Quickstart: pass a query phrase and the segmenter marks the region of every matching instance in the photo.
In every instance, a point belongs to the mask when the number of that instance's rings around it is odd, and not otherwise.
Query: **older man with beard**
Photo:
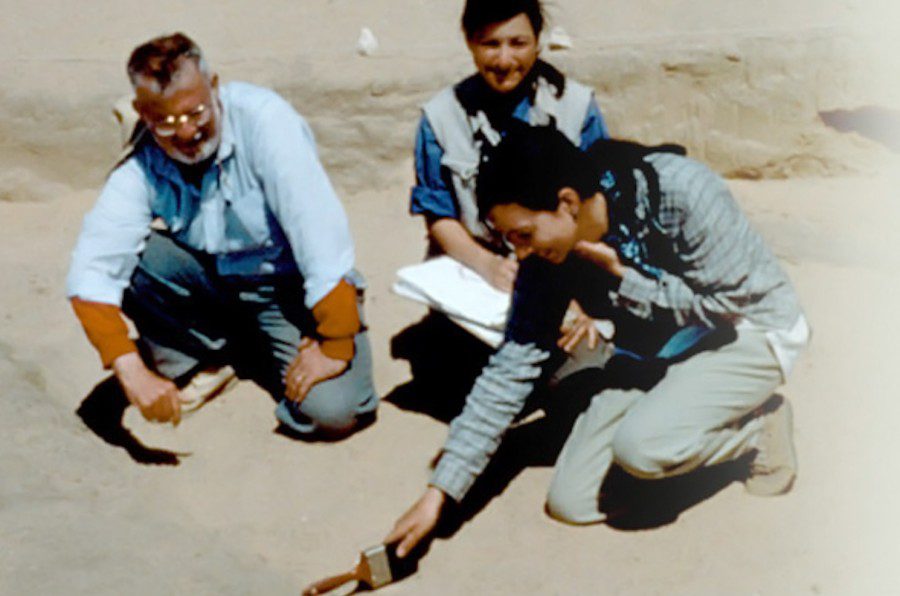
[[[360,312],[363,281],[354,269],[354,250],[346,215],[318,159],[313,136],[306,122],[284,99],[269,90],[238,81],[222,85],[210,71],[197,44],[181,33],[151,40],[133,50],[127,69],[135,94],[134,107],[140,117],[131,152],[111,173],[94,208],[88,213],[74,251],[68,279],[68,297],[105,367],[113,370],[129,401],[150,421],[179,423],[182,408],[180,390],[196,372],[229,364],[264,387],[277,399],[276,418],[299,437],[343,437],[373,418],[378,401],[372,384],[370,351]],[[134,322],[141,337],[130,340],[122,312]]]

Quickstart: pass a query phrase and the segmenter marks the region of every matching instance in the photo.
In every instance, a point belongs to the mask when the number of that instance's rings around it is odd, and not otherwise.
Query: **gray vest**
[[[454,194],[460,210],[460,221],[473,236],[489,242],[493,240],[490,231],[479,219],[475,195],[475,184],[481,152],[482,137],[493,145],[499,144],[501,136],[491,125],[483,111],[479,110],[476,115],[470,116],[458,100],[452,87],[448,87],[425,104],[423,110],[443,151],[441,162],[451,172]],[[542,77],[538,77],[536,83],[535,101],[528,114],[528,122],[534,126],[547,125],[554,121],[557,129],[565,135],[574,145],[579,146],[581,141],[581,132],[593,94],[591,89],[571,79],[566,79],[565,91],[559,99],[555,94],[556,89]]]

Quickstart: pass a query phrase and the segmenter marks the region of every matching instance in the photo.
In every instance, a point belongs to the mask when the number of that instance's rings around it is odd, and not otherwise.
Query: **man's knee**
[[[312,388],[298,409],[302,417],[309,421],[310,433],[332,438],[338,438],[349,435],[360,427],[360,423],[373,416],[378,400],[371,385],[367,383],[325,382]]]
[[[183,249],[177,246],[172,240],[154,232],[149,238],[145,249],[125,291],[122,305],[123,311],[139,325],[147,322],[148,315],[155,319],[178,319],[181,313],[194,309],[200,308],[198,301],[200,296],[196,289],[201,285],[204,274],[201,266]]]
[[[322,392],[316,395],[309,395],[300,408],[300,412],[308,417],[319,433],[331,436],[338,436],[349,434],[355,426],[357,421],[357,414],[355,405],[348,400]]]
[[[153,278],[170,282],[179,282],[205,276],[205,270],[195,255],[165,235],[158,232],[152,232],[148,239],[144,250],[139,257],[138,271],[149,273]]]

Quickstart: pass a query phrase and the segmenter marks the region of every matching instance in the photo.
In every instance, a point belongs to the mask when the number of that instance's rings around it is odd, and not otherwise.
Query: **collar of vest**
[[[554,88],[554,94],[557,98],[561,97],[565,89],[565,77],[561,72],[548,63],[538,60],[526,77],[515,89],[507,93],[498,93],[489,87],[482,77],[477,73],[463,80],[454,87],[454,94],[459,102],[470,116],[474,116],[480,111],[484,111],[492,121],[497,116],[509,116],[524,98],[528,97],[531,104],[535,103],[535,95],[542,82],[548,84]]]

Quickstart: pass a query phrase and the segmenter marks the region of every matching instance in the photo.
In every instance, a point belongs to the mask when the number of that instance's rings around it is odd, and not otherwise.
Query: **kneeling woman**
[[[646,322],[639,339],[620,329],[615,341],[641,350],[650,335],[656,340],[647,354],[666,366],[661,380],[623,388],[619,378],[610,387],[610,367],[599,362],[596,393],[578,417],[557,460],[546,510],[556,519],[578,524],[603,521],[599,486],[613,463],[633,476],[655,480],[744,456],[754,457],[745,487],[753,494],[772,495],[789,491],[796,473],[789,402],[769,396],[784,380],[810,333],[789,279],[736,204],[723,180],[704,165],[679,155],[614,141],[601,141],[586,154],[578,151],[562,134],[549,128],[514,126],[483,164],[477,178],[479,210],[515,249],[522,262],[505,339],[470,391],[463,412],[451,423],[449,435],[425,494],[397,523],[387,541],[399,540],[402,555],[433,529],[446,499],[461,500],[484,468],[533,389],[552,369],[555,333],[568,301],[576,297],[588,313],[614,311]],[[668,340],[692,325],[719,331],[720,342],[696,344],[688,350],[667,350]]]
[[[411,192],[410,213],[425,215],[432,254],[444,253],[471,268],[498,289],[510,292],[517,269],[516,261],[503,258],[506,250],[479,218],[475,201],[475,180],[483,148],[496,145],[511,121],[522,121],[535,125],[550,125],[560,130],[574,146],[585,149],[599,139],[607,137],[605,126],[590,89],[564,76],[552,66],[540,60],[538,39],[545,22],[540,0],[467,0],[461,24],[478,73],[438,93],[424,107],[415,145],[416,185]]]

